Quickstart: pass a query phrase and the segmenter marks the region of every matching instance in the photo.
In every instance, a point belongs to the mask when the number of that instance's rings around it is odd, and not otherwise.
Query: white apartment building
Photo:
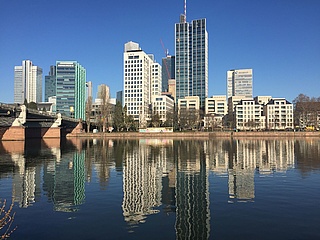
[[[158,113],[163,124],[166,121],[170,114],[173,114],[174,110],[174,99],[166,95],[154,95],[156,96],[152,96],[152,108],[155,113]]]
[[[28,103],[33,102],[37,103],[42,101],[42,68],[33,65],[32,61],[28,60],[22,61],[22,66],[14,66],[14,102],[17,103],[23,104],[26,98]]]
[[[234,127],[238,130],[257,130],[264,129],[265,127],[265,116],[262,115],[261,108],[261,104],[260,104],[253,99],[244,99],[239,102],[235,107],[234,116]]]
[[[214,96],[205,99],[205,114],[222,115],[226,115],[227,113],[227,106],[226,95],[222,95],[220,96]]]
[[[264,112],[266,117],[266,129],[273,130],[279,130],[292,129],[294,128],[293,109],[293,104],[289,102],[284,98],[272,98],[267,104],[264,108]]]
[[[127,114],[132,115],[135,121],[139,121],[139,126],[143,128],[147,126],[147,119],[149,119],[149,106],[151,103],[151,97],[153,93],[157,93],[159,96],[161,92],[161,66],[155,63],[152,56],[147,54],[143,51],[141,49],[137,43],[131,42],[125,43],[124,62],[124,103],[127,107]]]

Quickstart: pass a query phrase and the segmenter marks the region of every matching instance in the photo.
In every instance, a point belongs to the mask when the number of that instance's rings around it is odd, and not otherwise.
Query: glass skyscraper
[[[199,96],[200,100],[200,107],[204,110],[205,103],[205,99],[208,95],[208,34],[206,28],[206,19],[193,20],[191,23],[186,22],[186,16],[181,14],[180,23],[175,23],[175,68],[176,90],[176,102],[181,99],[187,96]]]
[[[56,66],[50,66],[50,68],[49,75],[45,76],[45,101],[48,102],[50,96],[51,97],[56,96]]]
[[[86,72],[85,68],[81,66],[78,62],[74,61],[57,61],[56,64],[56,111],[64,115],[78,119],[80,118],[85,120],[85,112],[86,90]]]
[[[167,57],[163,58],[162,59],[162,92],[168,92],[168,80],[171,79],[175,79],[175,56],[172,56],[168,55]]]

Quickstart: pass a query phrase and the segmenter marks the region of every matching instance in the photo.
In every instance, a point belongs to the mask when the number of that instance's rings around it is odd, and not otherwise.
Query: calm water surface
[[[183,239],[320,239],[320,139],[312,139],[250,140],[246,139],[198,140],[145,139],[133,140],[73,140],[59,141],[55,140],[16,142],[0,142],[0,203],[6,198],[10,203],[13,198],[16,215],[13,226],[18,226],[10,239]]]

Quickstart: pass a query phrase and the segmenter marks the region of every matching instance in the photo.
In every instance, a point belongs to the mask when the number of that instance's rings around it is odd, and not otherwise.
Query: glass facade
[[[56,110],[62,114],[67,116],[85,120],[85,102],[86,76],[86,70],[78,63],[73,61],[71,62],[57,62],[56,67]]]
[[[56,96],[56,66],[50,66],[50,70],[49,75],[45,76],[45,101],[48,102],[49,98],[49,97]]]
[[[201,19],[199,20],[194,20],[190,23],[184,22],[177,23],[175,26],[175,68],[176,90],[176,95],[177,101],[187,96],[199,96],[201,109],[205,107],[205,99],[208,95],[208,35],[206,29],[206,19]]]
[[[162,92],[168,92],[168,80],[171,79],[175,79],[175,56],[167,56],[167,57],[162,59]]]

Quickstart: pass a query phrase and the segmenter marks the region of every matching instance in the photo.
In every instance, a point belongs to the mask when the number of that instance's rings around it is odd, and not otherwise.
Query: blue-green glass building
[[[199,96],[200,100],[200,108],[204,108],[205,104],[205,99],[208,95],[208,34],[206,28],[206,19],[193,20],[191,23],[186,22],[186,16],[181,14],[180,23],[175,23],[175,68],[176,90],[176,101],[187,96]]]
[[[81,119],[85,120],[85,112],[86,90],[86,72],[85,68],[81,66],[78,62],[74,61],[57,61],[56,64],[56,111],[66,116],[73,117],[77,119]]]

